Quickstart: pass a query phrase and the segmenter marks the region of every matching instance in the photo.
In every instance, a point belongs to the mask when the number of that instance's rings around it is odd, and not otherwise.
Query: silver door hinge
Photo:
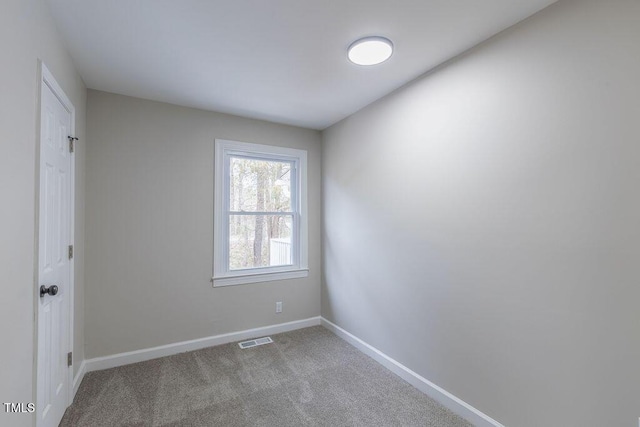
[[[69,150],[72,154],[74,151],[74,142],[78,140],[78,138],[76,137],[68,136],[69,144]]]
[[[74,250],[73,245],[69,245],[68,250],[68,258],[71,259],[72,259],[74,254]]]
[[[67,362],[69,367],[72,366],[72,352],[69,352],[67,356]]]

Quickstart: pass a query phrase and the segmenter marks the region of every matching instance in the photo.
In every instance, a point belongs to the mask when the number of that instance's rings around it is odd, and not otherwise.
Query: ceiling
[[[431,69],[555,2],[549,0],[225,0],[49,0],[51,11],[79,72],[89,88],[316,129],[324,129]],[[372,67],[357,66],[347,60],[346,49],[355,39],[372,35],[385,36],[395,44],[394,54],[386,63]]]

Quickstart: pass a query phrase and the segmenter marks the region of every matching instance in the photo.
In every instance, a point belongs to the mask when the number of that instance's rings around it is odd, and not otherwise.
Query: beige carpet
[[[81,384],[74,403],[65,414],[60,426],[385,426],[414,426],[447,427],[469,426],[470,424],[426,396],[324,328],[317,326],[272,336],[274,343],[243,350],[236,344],[229,344],[87,374]]]

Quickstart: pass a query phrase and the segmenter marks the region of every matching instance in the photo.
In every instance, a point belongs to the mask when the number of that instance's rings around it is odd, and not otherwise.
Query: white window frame
[[[214,232],[213,287],[226,286],[307,277],[308,273],[308,231],[307,208],[307,152],[304,150],[220,139],[216,139],[214,154]],[[229,204],[230,180],[229,166],[231,156],[241,156],[259,160],[286,161],[294,164],[291,177],[293,223],[292,244],[292,264],[284,266],[263,267],[239,270],[229,270],[229,222],[230,208]]]

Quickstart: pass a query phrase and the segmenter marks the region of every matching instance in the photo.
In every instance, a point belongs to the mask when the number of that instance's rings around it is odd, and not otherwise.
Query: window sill
[[[233,276],[216,277],[212,278],[214,287],[230,286],[237,285],[261,282],[273,281],[307,277],[309,270],[307,269],[298,269],[296,270],[292,270],[275,272],[271,272],[252,274],[239,275]]]

